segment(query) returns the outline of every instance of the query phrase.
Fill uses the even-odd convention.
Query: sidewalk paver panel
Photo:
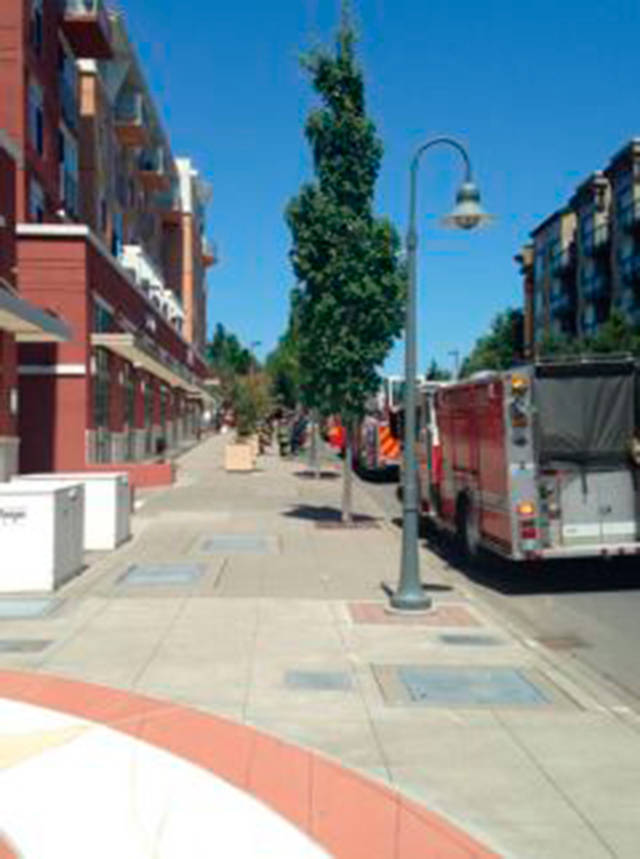
[[[481,634],[454,634],[444,633],[439,635],[440,642],[447,645],[468,646],[476,647],[491,646],[500,646],[505,644],[504,641],[494,636]]]
[[[49,640],[23,639],[0,639],[0,654],[23,653],[23,654],[38,653],[50,646],[52,642]]]
[[[224,554],[239,553],[265,554],[275,551],[277,544],[275,538],[262,535],[240,534],[213,535],[202,543],[201,551],[205,553],[220,553]]]
[[[119,578],[118,584],[125,586],[152,585],[172,585],[191,584],[202,576],[202,568],[199,564],[185,563],[165,563],[163,564],[141,564],[133,566]]]
[[[421,703],[441,705],[476,706],[544,705],[550,703],[546,695],[518,670],[513,668],[435,667],[402,666],[398,668],[398,676],[407,689],[412,700]]]
[[[480,622],[472,612],[464,606],[451,603],[439,604],[430,611],[413,615],[409,612],[403,613],[397,613],[386,611],[386,604],[369,602],[353,602],[348,605],[353,623],[363,624],[412,625],[435,627],[458,627],[481,626]]]
[[[62,605],[62,600],[50,597],[17,598],[13,597],[7,598],[0,598],[0,620],[12,620],[35,619],[42,618],[52,613]]]

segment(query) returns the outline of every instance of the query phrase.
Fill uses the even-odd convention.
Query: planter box
[[[254,470],[255,464],[255,458],[250,444],[230,444],[225,447],[225,469],[228,471],[241,471],[245,472]]]
[[[15,480],[0,487],[0,592],[31,591],[52,591],[83,568],[84,487],[78,483],[23,481]]]
[[[114,549],[130,537],[131,494],[128,474],[121,472],[79,472],[77,473],[58,473],[21,475],[18,479],[30,482],[35,481],[43,484],[52,483],[80,483],[84,485],[85,503],[84,532],[83,537],[84,549],[91,551],[104,551]]]

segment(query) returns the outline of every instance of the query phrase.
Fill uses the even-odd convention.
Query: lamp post
[[[403,476],[403,520],[400,580],[396,591],[392,595],[390,601],[392,609],[403,611],[415,611],[426,610],[431,607],[431,598],[424,593],[419,576],[418,551],[418,530],[419,522],[417,469],[415,448],[416,432],[416,350],[417,256],[418,239],[417,228],[417,182],[420,159],[427,150],[438,145],[444,145],[454,148],[463,159],[465,170],[464,180],[458,191],[454,209],[444,220],[445,225],[468,230],[488,222],[491,218],[481,208],[479,191],[472,179],[471,163],[465,148],[455,139],[448,137],[437,137],[429,140],[418,149],[411,162],[410,175],[410,201],[409,224],[406,242],[409,278],[406,311],[405,348],[404,425]]]

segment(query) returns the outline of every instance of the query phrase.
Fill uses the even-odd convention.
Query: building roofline
[[[548,227],[553,222],[561,218],[566,215],[574,213],[571,207],[568,205],[556,210],[536,226],[530,233],[530,237],[533,238],[540,232]]]

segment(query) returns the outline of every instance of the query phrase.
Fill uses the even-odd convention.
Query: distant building
[[[14,155],[14,167],[0,156],[0,188],[12,187],[14,228],[0,226],[0,242],[15,243],[13,274],[0,273],[32,307],[53,311],[64,323],[55,338],[72,331],[69,341],[43,345],[36,337],[17,346],[18,410],[8,431],[19,445],[19,467],[22,471],[77,470],[96,464],[144,462],[196,436],[207,393],[208,368],[203,356],[206,327],[206,267],[215,261],[205,236],[205,208],[209,192],[187,158],[176,161],[122,18],[97,0],[0,0],[3,39],[0,54],[0,125]],[[0,348],[3,356],[0,380],[0,437],[3,433],[2,404],[14,381],[3,338],[0,312]]]
[[[605,170],[595,172],[579,186],[565,207],[549,216],[531,232],[531,241],[516,258],[523,276],[525,320],[525,348],[528,356],[535,355],[545,334],[559,334],[579,338],[594,334],[615,308],[621,311],[633,326],[640,324],[640,165],[640,139],[633,139],[614,156]]]

